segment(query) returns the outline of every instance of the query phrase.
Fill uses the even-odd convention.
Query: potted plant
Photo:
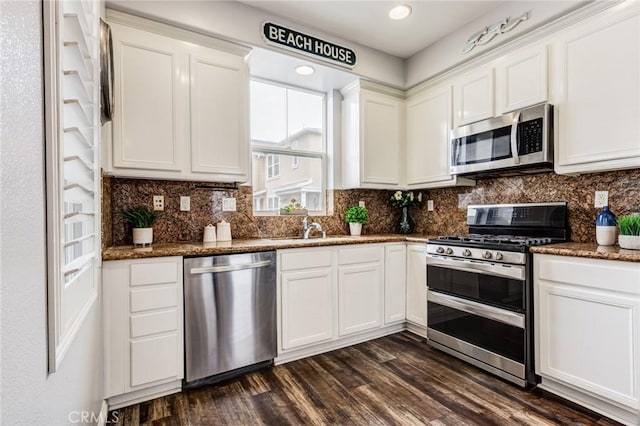
[[[349,223],[350,231],[351,236],[360,236],[361,234],[362,225],[369,221],[369,215],[368,211],[365,207],[355,206],[351,206],[346,210],[345,215],[345,222]]]
[[[153,210],[145,206],[136,206],[118,213],[125,221],[131,223],[133,227],[133,241],[134,245],[140,244],[144,246],[144,245],[153,243],[153,230],[152,225],[162,216],[163,212],[161,211]]]
[[[422,201],[422,192],[415,196],[413,191],[402,191],[398,190],[391,195],[390,199],[393,206],[401,208],[401,213],[399,221],[396,227],[396,231],[401,234],[409,234],[414,232],[416,226],[415,222],[411,217],[409,213],[409,207],[414,206],[418,206]]]
[[[617,220],[618,225],[620,230],[620,234],[618,238],[618,243],[621,248],[629,249],[640,250],[640,214],[636,213],[631,215],[620,216]]]

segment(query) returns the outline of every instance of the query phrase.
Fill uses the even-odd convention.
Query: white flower
[[[410,201],[414,201],[414,195],[412,191],[411,193],[410,191],[409,196]]]
[[[396,191],[395,195],[394,193],[394,198],[399,201],[402,199],[402,192],[400,191]]]
[[[421,202],[422,202],[422,195],[421,191],[418,195],[418,201]]]

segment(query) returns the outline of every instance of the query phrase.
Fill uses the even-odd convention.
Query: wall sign
[[[528,11],[519,16],[519,17],[512,19],[508,17],[500,21],[486,27],[481,31],[472,35],[468,40],[466,45],[462,50],[463,54],[469,52],[479,45],[484,45],[493,40],[496,36],[510,31],[516,27],[519,23],[528,19]]]
[[[266,21],[263,25],[263,35],[266,41],[271,44],[311,56],[343,66],[353,68],[356,64],[356,55],[353,50],[282,26]]]

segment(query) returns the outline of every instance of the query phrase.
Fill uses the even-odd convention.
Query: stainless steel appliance
[[[185,387],[218,381],[247,370],[271,364],[277,354],[276,331],[276,256],[274,251],[265,252],[190,258],[184,259],[185,347],[185,360],[186,368]]]
[[[534,371],[532,268],[532,257],[528,247],[568,240],[568,230],[566,202],[557,203],[468,206],[467,223],[471,233],[466,235],[444,236],[427,241],[427,337],[430,345],[524,387],[537,383]]]
[[[534,173],[553,170],[553,107],[549,104],[541,104],[532,107],[460,127],[453,131],[451,142],[451,173],[455,175],[476,176],[487,176],[513,174]]]

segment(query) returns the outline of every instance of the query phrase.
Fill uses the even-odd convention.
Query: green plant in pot
[[[636,213],[618,217],[617,221],[620,232],[617,240],[621,248],[629,249],[640,250],[640,214]]]
[[[153,224],[162,217],[163,213],[164,212],[151,209],[145,206],[137,206],[118,212],[125,222],[131,223],[133,227],[133,241],[134,245],[140,244],[144,246],[153,242]]]
[[[346,210],[345,215],[345,222],[349,223],[350,231],[351,236],[357,236],[361,235],[362,225],[369,221],[369,215],[368,211],[365,207],[355,206],[351,206]]]

